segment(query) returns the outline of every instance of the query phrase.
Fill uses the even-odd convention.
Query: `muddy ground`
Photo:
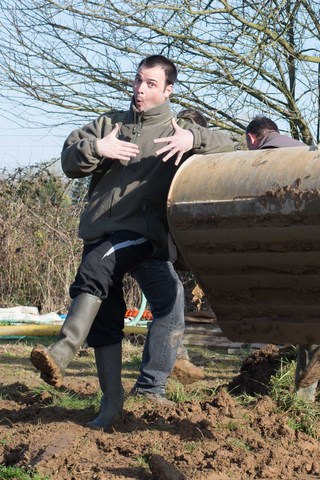
[[[286,414],[278,412],[275,404],[269,395],[266,385],[277,363],[278,349],[269,347],[244,361],[241,376],[239,358],[236,362],[232,357],[214,352],[202,356],[198,353],[191,352],[194,363],[204,366],[206,378],[197,385],[185,386],[185,390],[206,392],[206,396],[181,401],[173,406],[160,406],[144,401],[127,399],[123,418],[118,421],[111,433],[89,430],[85,423],[94,417],[95,413],[93,406],[78,410],[68,406],[54,406],[54,394],[48,390],[28,360],[32,345],[16,344],[12,342],[0,344],[0,461],[2,465],[29,468],[51,479],[68,480],[89,479],[102,480],[125,479],[157,480],[296,479],[320,478],[320,442],[304,433],[294,430]],[[84,399],[94,398],[99,388],[95,374],[93,356],[89,349],[84,356],[79,356],[71,365],[60,392],[66,391]],[[258,385],[259,395],[250,405],[240,404],[236,396],[228,391],[228,384],[238,395],[241,390],[251,395],[255,393],[254,385]],[[126,393],[130,391],[137,373],[126,369],[125,360],[123,377]]]

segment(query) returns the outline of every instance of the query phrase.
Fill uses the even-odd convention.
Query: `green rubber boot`
[[[122,342],[116,344],[99,347],[94,349],[100,387],[103,393],[100,405],[100,411],[97,417],[93,420],[87,423],[88,427],[101,430],[108,431],[112,425],[114,421],[121,417],[123,409],[124,399],[124,391],[121,380],[122,358]]]
[[[82,293],[75,298],[71,305],[67,316],[62,326],[57,342],[47,348],[41,345],[36,345],[32,350],[30,359],[33,364],[41,373],[41,378],[47,383],[54,386],[59,387],[62,383],[66,367],[74,357],[86,339],[94,319],[98,312],[102,301],[97,297],[87,293]]]

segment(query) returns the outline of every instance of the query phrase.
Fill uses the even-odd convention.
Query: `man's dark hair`
[[[256,135],[257,139],[263,138],[268,132],[273,131],[280,133],[277,124],[267,117],[257,116],[249,123],[246,129],[246,134],[250,133]]]
[[[138,68],[139,69],[142,67],[148,68],[152,68],[158,66],[160,66],[165,71],[166,81],[167,85],[172,85],[176,82],[178,73],[176,67],[173,62],[166,57],[162,55],[152,55],[145,58],[139,63]]]
[[[195,123],[201,125],[199,126],[207,127],[208,125],[207,121],[203,114],[198,110],[192,109],[181,110],[177,115],[177,118],[182,118],[190,120]]]

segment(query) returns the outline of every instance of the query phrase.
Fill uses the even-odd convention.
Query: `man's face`
[[[169,96],[173,89],[173,85],[166,85],[166,79],[164,70],[159,65],[152,68],[146,68],[142,66],[138,71],[133,84],[133,90],[136,108],[140,112],[146,111],[163,103]]]

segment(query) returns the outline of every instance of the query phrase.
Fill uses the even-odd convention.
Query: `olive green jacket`
[[[62,154],[62,169],[69,178],[79,178],[91,175],[88,199],[88,203],[81,216],[79,230],[79,236],[87,243],[95,242],[107,234],[117,231],[128,230],[136,232],[151,240],[158,249],[166,245],[168,229],[166,214],[166,201],[171,182],[179,166],[174,166],[174,157],[166,162],[162,162],[162,156],[156,156],[156,151],[164,145],[153,143],[154,139],[173,135],[174,131],[169,101],[145,112],[138,112],[132,102],[129,111],[109,113],[101,116],[91,123],[72,132],[64,143]],[[194,124],[179,121],[180,126],[190,129],[194,136],[194,148],[183,157],[183,161],[194,153],[205,154],[234,150],[231,140],[223,132],[209,130]],[[121,123],[118,139],[138,144],[140,155],[127,162],[100,157],[97,151],[97,141],[110,133],[116,123]]]

